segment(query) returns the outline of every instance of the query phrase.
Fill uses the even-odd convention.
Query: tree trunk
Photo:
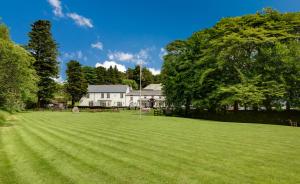
[[[72,99],[72,109],[75,105],[75,101],[73,96]]]
[[[253,107],[252,107],[254,111],[258,111],[258,105],[253,105]]]
[[[238,102],[236,100],[234,103],[234,110],[236,113],[239,109],[238,108]]]
[[[38,96],[37,104],[37,108],[40,109],[41,105],[41,101],[39,97]]]
[[[187,117],[189,114],[191,101],[188,97],[186,100],[185,109],[185,116]]]
[[[272,111],[272,107],[270,103],[268,101],[266,104],[265,102],[265,107],[267,111]]]
[[[291,106],[290,108],[290,102],[288,100],[286,103],[286,111],[290,111]]]

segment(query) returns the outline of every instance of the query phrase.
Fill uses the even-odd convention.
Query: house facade
[[[164,107],[165,105],[165,97],[162,92],[162,88],[160,84],[151,84],[147,86],[141,91],[141,101],[140,99],[140,92],[139,90],[135,90],[128,93],[126,96],[129,108],[130,107],[139,107],[141,102],[143,108],[153,108]]]
[[[87,95],[82,98],[79,103],[80,106],[84,106],[86,107],[90,106],[105,107],[140,107],[140,90],[131,90],[130,86],[124,85],[88,85],[88,91]],[[160,84],[150,84],[142,90],[141,100],[142,104],[142,107],[146,108],[147,107],[151,108],[156,107],[165,107],[165,98],[163,95]]]
[[[126,94],[130,92],[131,91],[129,86],[125,85],[89,85],[88,87],[88,91],[87,95],[82,98],[81,99],[79,103],[80,106],[92,106],[111,107],[120,107],[127,106],[126,98]]]

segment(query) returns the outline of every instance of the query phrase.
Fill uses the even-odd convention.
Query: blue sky
[[[59,45],[61,68],[61,76],[65,79],[65,74],[66,62],[72,59],[78,60],[84,65],[94,66],[98,65],[106,66],[118,64],[119,70],[124,70],[128,67],[133,67],[137,62],[142,61],[156,73],[160,70],[162,63],[161,56],[165,53],[163,48],[171,41],[177,39],[184,39],[190,36],[193,32],[213,26],[217,21],[224,17],[243,15],[256,12],[265,7],[271,7],[283,12],[300,11],[300,0],[294,0],[192,0],[23,0],[12,0],[1,2],[0,11],[0,16],[2,20],[10,29],[12,39],[16,42],[22,44],[26,44],[28,40],[27,34],[30,30],[30,24],[39,19],[49,19],[52,23],[53,36]]]

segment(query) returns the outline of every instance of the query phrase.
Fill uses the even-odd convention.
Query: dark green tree
[[[107,71],[104,67],[100,66],[95,69],[96,71],[96,84],[99,85],[107,84],[108,82],[108,76]]]
[[[52,98],[55,91],[55,83],[53,79],[58,77],[58,66],[59,64],[57,60],[58,52],[56,43],[52,36],[51,31],[51,23],[47,20],[38,20],[31,25],[32,29],[30,33],[28,34],[30,39],[29,38],[28,49],[32,55],[35,59],[34,67],[39,78],[37,97],[38,97],[37,103],[38,107],[44,107],[48,103],[49,103]]]
[[[67,79],[67,91],[71,97],[72,105],[73,106],[74,106],[76,101],[77,103],[82,97],[84,95],[87,93],[87,89],[88,85],[83,73],[81,65],[78,61],[71,60],[67,65],[67,71],[66,69]]]
[[[89,66],[83,66],[82,68],[84,75],[85,78],[88,83],[88,84],[93,85],[97,84],[97,77],[96,68]]]

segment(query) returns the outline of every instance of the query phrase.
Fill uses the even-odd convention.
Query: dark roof
[[[163,95],[161,90],[142,90],[142,96],[161,96]],[[125,95],[129,96],[138,96],[140,95],[140,91],[136,90],[137,91],[132,91],[129,93]]]
[[[88,88],[88,92],[91,93],[108,93],[106,92],[113,93],[125,93],[129,87],[130,86],[124,85],[89,85]]]

